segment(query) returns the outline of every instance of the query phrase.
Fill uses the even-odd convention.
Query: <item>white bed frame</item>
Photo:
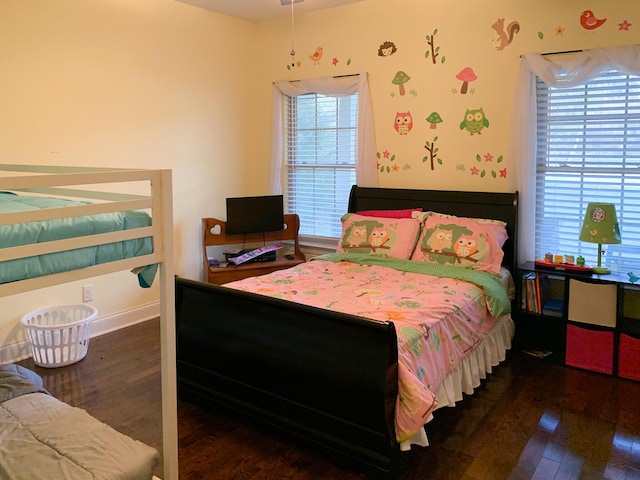
[[[152,226],[29,245],[0,249],[0,261],[10,260],[119,241],[148,237],[152,237],[154,251],[147,255],[101,264],[77,270],[8,283],[0,284],[0,297],[12,295],[46,287],[158,263],[160,287],[162,399],[163,463],[165,480],[178,479],[178,459],[175,324],[175,287],[173,261],[173,230],[172,183],[170,170],[151,170],[0,164],[0,190],[95,200],[95,204],[13,213],[0,213],[0,226],[4,225],[77,216],[133,210],[149,210],[152,218]],[[79,189],[69,187],[112,184],[125,185],[132,182],[150,182],[150,195],[138,195]],[[138,288],[137,279],[132,278],[132,288]]]

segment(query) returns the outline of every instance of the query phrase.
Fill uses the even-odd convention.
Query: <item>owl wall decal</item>
[[[408,110],[407,112],[397,112],[395,118],[394,123],[394,127],[397,132],[401,135],[406,135],[412,130],[413,126],[413,119],[411,114]]]
[[[489,127],[489,122],[484,113],[483,108],[471,110],[467,109],[464,120],[461,122],[460,127],[461,130],[466,130],[472,135],[476,134],[480,135],[482,130],[486,127]]]

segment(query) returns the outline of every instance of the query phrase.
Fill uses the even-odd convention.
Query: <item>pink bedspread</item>
[[[336,262],[316,259],[301,265],[262,276],[244,279],[226,285],[234,288],[373,319],[391,321],[395,324],[398,337],[399,375],[399,396],[396,408],[396,435],[399,442],[409,439],[421,429],[437,406],[435,393],[446,375],[454,369],[465,355],[483,340],[498,320],[488,313],[482,288],[465,281],[397,270],[383,266],[373,266],[347,262]]]

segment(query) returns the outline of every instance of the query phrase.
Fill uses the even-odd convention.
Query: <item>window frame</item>
[[[314,92],[309,92],[302,95],[284,97],[284,150],[285,204],[287,211],[295,211],[301,218],[301,237],[306,242],[325,244],[334,243],[341,233],[340,217],[347,211],[350,188],[356,181],[358,142],[358,92],[340,96],[329,96]],[[313,194],[314,204],[312,208],[304,199]],[[327,185],[322,179],[334,179]],[[319,208],[319,199],[323,199]]]
[[[536,102],[535,139],[535,234],[534,247],[537,259],[547,253],[580,255],[586,258],[588,264],[596,265],[598,245],[578,240],[584,215],[589,202],[614,203],[621,230],[622,244],[603,245],[603,264],[615,271],[640,270],[640,76],[611,68],[598,74],[583,84],[570,87],[556,88],[535,77]],[[570,185],[570,194],[566,194],[567,186],[561,187],[563,181]],[[571,146],[572,134],[579,140]],[[623,145],[613,144],[619,139]]]

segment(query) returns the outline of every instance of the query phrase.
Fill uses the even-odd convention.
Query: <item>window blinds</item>
[[[546,253],[583,255],[589,265],[596,265],[597,245],[578,241],[579,233],[588,202],[605,202],[615,204],[623,242],[618,245],[604,245],[603,263],[612,269],[625,272],[635,270],[640,273],[640,77],[610,71],[584,85],[568,88],[552,88],[537,79],[536,227],[536,257],[542,257]]]
[[[297,213],[301,221],[300,234],[321,237],[339,238],[341,234],[340,217],[347,212],[349,191],[352,185],[356,183],[356,169],[358,125],[358,95],[354,94],[340,97],[330,97],[313,93],[286,98],[285,133],[286,196],[287,211]]]

